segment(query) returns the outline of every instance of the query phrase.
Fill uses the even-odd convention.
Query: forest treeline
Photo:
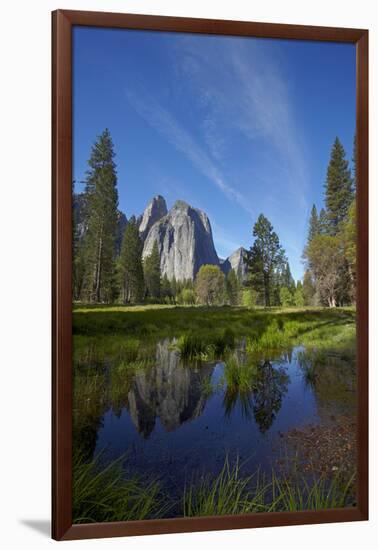
[[[140,220],[133,216],[125,224],[120,224],[120,214],[118,207],[117,174],[114,159],[115,154],[110,132],[106,129],[93,144],[88,164],[84,193],[80,195],[81,209],[80,224],[73,214],[73,300],[88,303],[173,303],[189,305],[200,304],[211,305],[286,306],[321,305],[333,306],[353,303],[355,299],[356,269],[355,185],[341,142],[336,138],[331,154],[325,187],[325,207],[318,213],[314,204],[311,214],[308,238],[304,253],[306,269],[303,281],[294,282],[286,254],[270,221],[261,213],[252,230],[253,242],[246,256],[248,275],[242,280],[232,268],[226,277],[218,265],[202,265],[194,280],[178,281],[161,274],[158,245],[156,241],[149,257],[142,259],[143,244],[139,231]]]
[[[357,237],[356,214],[356,166],[355,162],[356,142],[355,140],[352,160],[353,166],[353,175],[341,143],[337,137],[332,148],[331,156],[328,166],[324,194],[324,206],[318,214],[315,204],[313,205],[310,218],[307,243],[303,255],[305,261],[306,269],[303,281],[303,290],[306,302],[310,305],[343,306],[356,303],[356,268],[357,258],[356,249]]]

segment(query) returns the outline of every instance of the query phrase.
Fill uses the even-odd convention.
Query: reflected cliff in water
[[[126,406],[134,425],[140,434],[147,439],[153,431],[158,417],[165,430],[169,432],[179,428],[183,423],[196,418],[202,414],[207,400],[204,388],[211,378],[214,366],[209,364],[202,365],[197,368],[184,366],[177,351],[170,349],[170,341],[166,340],[157,344],[156,353],[156,364],[148,369],[137,372],[132,387],[129,392]]]
[[[105,450],[106,461],[126,455],[129,471],[167,476],[175,487],[184,482],[184,477],[191,475],[198,470],[212,472],[223,462],[226,455],[248,458],[251,471],[257,467],[270,471],[281,433],[311,423],[319,424],[328,423],[333,415],[353,410],[355,391],[352,373],[354,367],[342,359],[326,359],[314,372],[310,356],[303,356],[304,348],[294,348],[285,354],[250,358],[242,341],[234,354],[234,365],[228,360],[212,362],[183,362],[175,348],[175,341],[166,339],[146,348],[144,357],[130,356],[104,357],[102,361],[94,360],[91,350],[81,355],[86,359],[76,366],[76,376],[74,386],[74,448],[80,450],[86,460]]]

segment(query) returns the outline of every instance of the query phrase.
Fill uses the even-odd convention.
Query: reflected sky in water
[[[252,390],[244,391],[227,386],[225,378],[225,364],[221,362],[194,364],[184,364],[169,341],[165,340],[157,344],[155,361],[150,365],[135,372],[125,391],[115,398],[109,389],[112,370],[116,365],[107,365],[103,379],[109,394],[97,416],[92,414],[84,421],[83,436],[88,432],[89,457],[104,451],[103,459],[107,461],[125,455],[125,467],[129,472],[151,475],[162,478],[168,484],[179,489],[186,481],[199,473],[217,472],[224,462],[225,455],[247,461],[246,468],[252,472],[258,468],[269,471],[279,452],[281,434],[294,427],[298,428],[310,423],[324,423],[336,412],[335,403],[324,403],[316,386],[306,383],[298,359],[298,354],[304,348],[294,348],[290,353],[270,359],[264,358],[256,359],[256,372]],[[242,344],[238,352],[240,364],[246,359]]]

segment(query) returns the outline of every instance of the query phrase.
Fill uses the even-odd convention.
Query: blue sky
[[[207,212],[212,226],[215,245],[219,256],[226,257],[240,246],[249,248],[253,240],[252,227],[261,211],[271,221],[287,254],[294,277],[299,280],[304,273],[301,256],[306,239],[308,218],[312,204],[322,207],[323,188],[331,145],[338,134],[350,159],[355,128],[355,45],[328,43],[228,37],[76,27],[73,34],[74,128],[73,140],[74,180],[83,182],[92,143],[105,127],[109,128],[115,145],[120,209],[128,216],[141,213],[153,195],[164,195],[169,208],[179,198]],[[83,184],[77,183],[76,190],[81,191]]]

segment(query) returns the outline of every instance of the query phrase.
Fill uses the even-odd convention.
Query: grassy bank
[[[227,515],[279,511],[315,510],[342,507],[354,504],[353,483],[356,475],[351,474],[348,479],[342,479],[336,475],[331,478],[324,476],[308,478],[301,475],[279,475],[273,471],[268,476],[257,471],[253,474],[243,474],[243,468],[238,459],[232,465],[227,457],[219,474],[199,477],[186,485],[181,496],[175,502],[165,495],[157,481],[146,482],[137,477],[125,477],[119,460],[102,469],[99,459],[86,463],[79,459],[74,460],[73,513],[74,523],[83,523],[151,519],[155,518]]]
[[[148,355],[148,346],[160,338],[178,338],[178,347],[183,357],[205,359],[220,356],[227,350],[233,349],[235,341],[246,338],[246,352],[260,353],[284,350],[295,345],[303,345],[318,349],[335,349],[353,350],[355,346],[355,311],[350,308],[326,309],[286,309],[276,308],[256,310],[226,307],[214,308],[158,306],[115,307],[88,307],[76,306],[73,313],[73,326],[75,359],[85,361],[89,354],[94,361],[93,353],[97,354],[99,362],[106,357],[117,356],[131,362],[143,359]]]

